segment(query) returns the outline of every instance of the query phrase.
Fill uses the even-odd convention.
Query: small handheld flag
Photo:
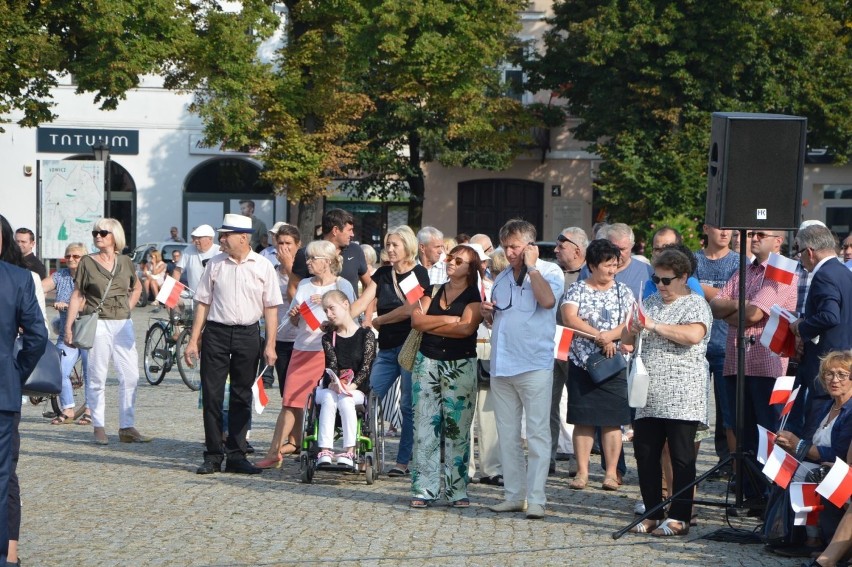
[[[413,272],[400,281],[399,282],[399,286],[406,298],[409,304],[416,302],[420,298],[424,296],[424,291]]]
[[[788,285],[792,284],[797,265],[796,261],[776,253],[772,252],[769,257],[766,268],[764,278]]]
[[[836,461],[822,482],[817,488],[816,492],[824,497],[837,507],[841,508],[852,495],[852,472],[847,464],[838,457],[836,457]]]
[[[252,385],[253,409],[260,415],[268,403],[268,397],[266,393],[262,379],[264,372],[269,368],[268,364],[260,373]]]
[[[311,331],[316,331],[320,326],[322,322],[326,320],[324,313],[322,313],[321,309],[318,311],[306,301],[299,305],[299,311],[306,324]],[[318,305],[315,307],[322,307]]]
[[[769,401],[769,405],[782,404],[786,404],[792,392],[795,379],[795,376],[781,376],[776,379]]]
[[[557,325],[555,333],[554,358],[559,360],[566,361],[568,360],[568,355],[571,342],[573,338],[573,330],[562,326]]]
[[[777,305],[773,305],[770,310],[770,317],[761,335],[760,340],[761,345],[778,355],[784,357],[789,357],[795,354],[795,337],[790,329],[790,325],[797,319],[793,314]]]
[[[762,471],[768,478],[785,490],[790,483],[800,463],[791,455],[775,444]]]
[[[166,276],[165,280],[156,297],[156,300],[171,309],[174,309],[178,304],[180,300],[182,292],[186,289],[185,285],[170,276]]]

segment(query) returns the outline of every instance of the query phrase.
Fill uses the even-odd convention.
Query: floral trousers
[[[467,498],[468,468],[471,457],[471,444],[470,431],[475,409],[477,392],[476,358],[445,361],[431,359],[418,352],[412,374],[412,400],[414,408],[414,442],[411,472],[413,498],[433,500],[440,495],[442,475],[444,480],[446,497],[450,502]],[[444,450],[443,467],[441,463],[441,446]]]

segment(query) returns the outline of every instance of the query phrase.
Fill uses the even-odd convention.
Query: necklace
[[[452,301],[449,299],[448,290],[450,286],[448,284],[443,286],[443,294],[442,292],[443,299],[446,304],[446,308],[442,306],[439,300],[439,308],[446,312],[450,310],[453,301],[455,301],[462,292],[465,289],[463,288],[454,296]]]

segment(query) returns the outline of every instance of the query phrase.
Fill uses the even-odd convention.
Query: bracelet
[[[805,441],[804,439],[800,439],[796,446],[795,453],[797,456],[802,447],[805,443]]]

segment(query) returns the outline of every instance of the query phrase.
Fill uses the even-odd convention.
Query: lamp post
[[[111,179],[110,146],[104,142],[99,142],[91,147],[94,155],[95,160],[104,162],[105,176],[106,204],[105,217],[110,218],[111,216]]]

